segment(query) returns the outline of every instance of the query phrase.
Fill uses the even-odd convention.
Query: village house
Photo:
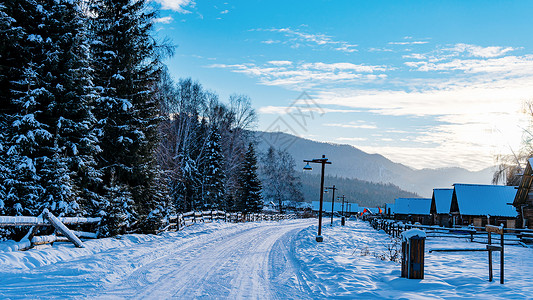
[[[431,216],[431,225],[438,225],[448,227],[452,226],[452,222],[450,212],[450,208],[452,200],[453,194],[453,188],[438,188],[433,190],[430,212]]]
[[[402,220],[414,223],[418,222],[421,224],[430,224],[430,216],[431,198],[396,198],[394,205],[394,218],[398,220]]]
[[[516,208],[518,216],[518,222],[517,226],[524,228],[528,227],[531,228],[533,224],[533,189],[532,191],[533,173],[532,166],[533,162],[533,158],[529,159],[520,184],[513,202],[513,206]]]
[[[454,188],[450,210],[453,225],[473,225],[477,227],[483,227],[488,224],[494,225],[498,225],[502,224],[506,227],[514,228],[517,215],[516,211],[512,204],[517,191],[515,187],[511,186],[490,185],[470,184],[454,184]]]

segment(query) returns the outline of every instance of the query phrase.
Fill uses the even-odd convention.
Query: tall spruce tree
[[[237,202],[238,210],[247,213],[251,212],[253,213],[262,211],[262,189],[261,182],[258,177],[257,170],[258,168],[257,163],[257,159],[253,143],[250,143],[247,150],[238,179],[239,186],[237,194]]]
[[[59,215],[78,215],[84,212],[80,210],[81,192],[85,187],[77,179],[94,166],[92,159],[96,150],[95,139],[89,132],[93,121],[90,104],[93,93],[89,69],[84,17],[74,1],[5,1],[1,10],[9,17],[3,18],[0,34],[8,39],[2,41],[1,78],[2,123],[6,125],[2,155],[4,167],[11,171],[3,183],[6,189],[6,202],[10,209],[9,214],[37,215],[44,207]],[[90,171],[96,181],[98,175]]]
[[[99,158],[99,166],[103,172],[104,183],[103,190],[123,195],[123,206],[133,202],[133,207],[128,209],[136,219],[135,225],[145,231],[157,230],[166,211],[167,197],[159,192],[163,188],[161,176],[155,161],[155,151],[158,141],[159,107],[154,94],[155,87],[160,75],[161,65],[156,53],[156,44],[150,35],[152,30],[155,13],[149,11],[144,0],[100,0],[95,2],[93,29],[96,38],[92,45],[93,53],[93,66],[95,70],[95,82],[100,94],[95,111],[101,130],[101,144],[102,152]],[[116,199],[108,199],[102,211],[111,212]],[[113,173],[116,180],[110,180]]]
[[[205,152],[201,161],[202,181],[202,204],[204,208],[210,209],[222,207],[225,194],[224,189],[225,174],[224,173],[223,164],[224,158],[222,154],[222,150],[220,144],[220,135],[217,128],[212,128],[206,143]]]

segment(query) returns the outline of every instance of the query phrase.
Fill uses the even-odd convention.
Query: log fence
[[[488,241],[488,233],[485,227],[464,226],[444,227],[433,225],[410,224],[395,220],[376,218],[366,218],[365,220],[369,222],[372,227],[377,230],[382,230],[394,237],[399,237],[402,232],[413,228],[425,230],[428,234],[428,237],[440,237],[463,238],[469,238],[471,242],[474,242],[486,244]],[[505,240],[507,244],[519,244],[527,247],[533,244],[533,229],[503,228],[505,236]]]
[[[232,212],[232,213],[216,210],[210,211],[193,211],[171,216],[169,218],[169,224],[159,232],[168,231],[178,231],[189,226],[200,223],[208,223],[219,220],[222,220],[229,223],[247,222],[270,221],[278,221],[286,219],[293,219],[297,218],[297,214],[274,214],[252,213],[244,214],[240,212]]]
[[[83,247],[83,243],[79,238],[97,238],[98,234],[94,232],[88,232],[73,230],[69,229],[66,225],[73,225],[77,226],[82,225],[99,223],[102,218],[66,217],[56,217],[45,208],[42,214],[36,217],[28,216],[0,216],[0,227],[26,226],[30,226],[28,233],[17,243],[12,248],[21,251],[30,249],[37,245],[47,244],[51,244],[55,242],[71,242],[77,247]],[[293,219],[297,218],[297,214],[272,214],[254,213],[244,214],[240,212],[235,212],[229,213],[218,210],[212,210],[208,211],[192,211],[168,217],[168,226],[157,232],[170,231],[178,231],[189,226],[200,223],[210,223],[216,221],[222,221],[230,223],[266,221],[278,221],[286,219]],[[53,227],[55,233],[46,235],[36,235],[44,227]]]
[[[98,233],[71,230],[65,225],[72,225],[93,224],[101,222],[101,218],[67,217],[56,217],[46,208],[41,215],[37,217],[25,216],[0,216],[0,227],[27,226],[31,226],[28,232],[19,242],[14,245],[14,250],[27,250],[32,248],[37,245],[48,244],[61,241],[72,242],[75,246],[80,248],[84,247],[80,237],[85,238],[97,238]],[[37,234],[42,227],[53,227],[55,232],[51,235],[44,235],[38,236]]]

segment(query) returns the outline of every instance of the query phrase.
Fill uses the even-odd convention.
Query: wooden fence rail
[[[365,220],[369,221],[371,226],[377,230],[382,230],[394,237],[398,237],[402,232],[413,228],[422,229],[429,233],[436,234],[441,234],[448,237],[456,237],[460,238],[469,237],[472,243],[476,237],[485,239],[489,237],[485,227],[464,226],[444,227],[432,225],[406,224],[400,221],[388,219],[372,218],[368,218]],[[526,246],[533,243],[533,229],[502,228],[506,236],[508,236],[505,240],[509,243],[518,243],[524,246]]]
[[[97,238],[98,233],[71,230],[64,225],[77,225],[99,223],[102,218],[66,217],[54,217],[46,208],[41,215],[37,217],[25,216],[0,216],[0,227],[13,226],[31,226],[27,234],[14,246],[14,250],[27,250],[34,247],[35,245],[48,244],[60,241],[70,241],[77,247],[83,247],[83,242],[78,238]],[[273,221],[277,221],[285,219],[293,219],[297,218],[296,214],[270,214],[254,213],[244,214],[240,212],[229,213],[218,210],[213,210],[209,211],[192,211],[168,217],[169,224],[159,232],[170,230],[177,231],[197,223],[208,223],[219,220],[235,223],[240,222]],[[53,226],[55,229],[54,235],[48,235],[36,236],[39,228]]]
[[[59,241],[70,241],[77,247],[84,247],[82,242],[78,237],[89,238],[97,238],[97,233],[77,231],[70,230],[66,225],[76,225],[97,223],[101,221],[101,218],[67,217],[56,217],[46,208],[41,215],[37,217],[25,216],[0,216],[0,227],[19,226],[31,226],[28,232],[18,243],[14,245],[15,250],[27,250],[37,245],[53,243]],[[53,235],[36,236],[36,234],[41,227],[47,227],[49,226],[53,227],[55,231]]]
[[[296,214],[274,214],[252,213],[244,214],[240,212],[235,212],[229,213],[217,210],[211,211],[194,211],[183,213],[169,217],[169,224],[159,232],[168,231],[166,230],[178,231],[186,227],[199,223],[209,223],[218,220],[222,220],[233,223],[242,222],[271,221],[277,221],[285,219],[293,219],[297,218]]]

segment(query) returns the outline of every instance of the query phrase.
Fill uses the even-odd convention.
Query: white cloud
[[[359,122],[351,122],[347,123],[329,123],[323,124],[324,126],[333,127],[347,128],[362,129],[377,129],[377,126],[372,124],[363,124]]]
[[[264,40],[266,41],[261,41],[261,43],[268,44],[273,44],[280,43],[280,41],[278,40]]]
[[[258,112],[262,114],[267,114],[284,115],[292,113],[296,111],[305,112],[315,112],[323,114],[326,113],[356,113],[361,112],[361,110],[347,109],[336,109],[317,107],[305,107],[299,106],[295,107],[287,106],[263,106],[258,109]]]
[[[190,7],[194,7],[195,5],[195,1],[193,0],[152,0],[157,3],[161,4],[161,9],[164,10],[170,10],[175,11],[182,14],[191,13],[190,11],[185,8]]]
[[[406,41],[402,42],[390,42],[387,44],[392,45],[417,45],[426,44],[429,42],[425,41]]]
[[[370,81],[374,81],[386,78],[385,72],[388,68],[387,66],[377,65],[361,65],[349,63],[295,63],[289,64],[289,61],[271,61],[264,65],[258,65],[251,63],[226,65],[228,64],[216,64],[207,66],[213,68],[222,68],[229,69],[233,72],[245,74],[248,76],[258,78],[263,85],[281,86],[297,90],[301,90],[327,84],[334,85],[338,85],[344,82],[353,82],[362,83]]]
[[[166,16],[168,17],[163,17],[154,19],[153,22],[156,23],[160,23],[167,24],[171,23],[174,19],[170,16]]]
[[[504,55],[508,52],[517,50],[516,48],[508,47],[502,47],[494,46],[484,47],[475,45],[459,43],[454,46],[453,48],[445,49],[446,50],[457,53],[466,53],[473,57],[490,58]]]
[[[417,70],[426,72],[431,71],[462,71],[466,73],[489,73],[498,77],[511,76],[533,75],[533,55],[526,55],[522,56],[507,56],[499,58],[481,59],[456,59],[446,62],[431,62],[427,61],[405,62],[406,65]]]
[[[368,51],[371,52],[394,52],[394,50],[386,48],[369,48]]]
[[[219,13],[221,14],[225,14],[229,13],[229,10],[224,10]]]
[[[272,28],[270,29],[255,29],[258,31],[263,31],[280,33],[289,39],[283,43],[290,44],[292,48],[298,48],[304,45],[311,46],[319,46],[328,47],[331,49],[348,53],[359,51],[356,49],[358,45],[349,43],[344,41],[337,41],[332,39],[332,37],[324,34],[319,34],[307,33],[302,31],[296,30],[289,28]]]
[[[407,55],[403,55],[402,58],[407,59],[418,59],[420,60],[427,59],[427,57],[425,55],[416,53],[414,53]]]
[[[290,61],[282,60],[280,61],[268,61],[268,64],[271,64],[277,66],[285,66],[292,65],[292,62]]]
[[[526,120],[519,114],[523,101],[533,96],[533,77],[513,80],[504,80],[487,84],[483,83],[460,87],[456,86],[445,89],[418,91],[356,91],[352,90],[321,92],[314,99],[318,104],[324,107],[329,105],[344,106],[348,108],[361,109],[377,114],[402,117],[416,116],[435,120],[431,128],[409,134],[415,136],[408,147],[398,146],[367,145],[361,146],[362,150],[382,154],[396,161],[416,167],[441,167],[455,165],[477,170],[494,164],[494,154],[507,153],[509,148],[517,149]]]

